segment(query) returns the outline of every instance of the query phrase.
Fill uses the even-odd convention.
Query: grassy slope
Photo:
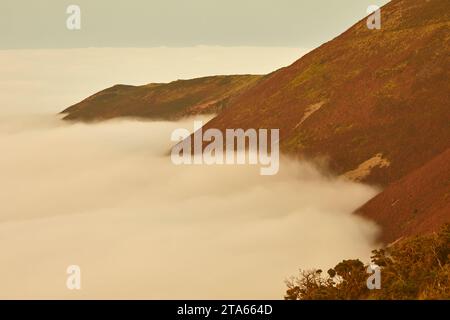
[[[398,181],[394,182],[381,193],[372,199],[357,211],[358,213],[377,221],[382,227],[383,232],[381,240],[387,243],[391,242],[402,236],[408,236],[436,231],[437,227],[445,223],[450,223],[450,148],[427,163]]]
[[[209,123],[207,127],[280,128],[282,150],[307,157],[328,157],[331,169],[336,173],[342,174],[356,168],[362,163],[380,153],[390,162],[390,166],[374,169],[365,181],[385,186],[411,172],[450,147],[450,86],[449,82],[450,64],[450,0],[394,0],[382,9],[382,30],[367,30],[365,19],[340,36],[308,54],[290,66],[279,70],[267,76],[238,99],[226,110]],[[322,106],[302,122],[307,110],[316,105]]]
[[[230,102],[243,91],[257,82],[260,76],[248,75],[238,75],[234,76],[217,76],[175,81],[167,84],[152,84],[140,86],[117,85],[102,91],[64,110],[65,120],[97,121],[120,117],[137,117],[154,119],[175,120],[184,116],[199,114],[216,113],[227,107]]]
[[[122,116],[173,119],[189,114],[223,111],[206,127],[224,128],[281,128],[281,148],[286,152],[306,157],[327,157],[332,171],[340,175],[354,169],[379,153],[389,162],[390,166],[374,167],[364,181],[388,187],[359,211],[362,215],[376,219],[384,228],[383,240],[390,241],[400,236],[435,230],[442,222],[450,221],[448,190],[448,149],[450,145],[450,0],[394,0],[382,8],[382,30],[368,30],[364,19],[345,33],[303,57],[292,65],[263,77],[247,76],[213,77],[136,87],[128,86],[117,86],[103,91],[66,110],[66,119],[81,120],[99,120]]]
[[[206,127],[280,128],[282,150],[306,158],[326,158],[332,171],[340,175],[351,171],[379,153],[389,162],[389,166],[374,167],[362,181],[387,187],[383,192],[360,209],[359,213],[371,218],[381,224],[384,231],[381,239],[388,242],[402,236],[425,233],[437,230],[442,223],[450,222],[449,191],[450,104],[450,0],[394,0],[382,8],[382,30],[368,30],[364,19],[343,34],[303,57],[292,65],[270,74],[236,100],[229,108],[208,123]]]

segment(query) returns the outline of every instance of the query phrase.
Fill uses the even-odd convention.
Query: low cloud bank
[[[31,117],[18,121],[0,121],[0,275],[0,298],[171,298],[175,299],[250,298],[258,299],[283,298],[284,280],[301,268],[330,267],[343,258],[359,257],[367,260],[378,229],[371,223],[350,213],[374,195],[377,191],[364,185],[323,177],[311,164],[282,159],[279,173],[274,176],[260,176],[258,166],[173,166],[168,154],[171,131],[178,127],[192,128],[192,119],[176,123],[162,122],[115,121],[98,124],[64,124],[55,119]],[[81,268],[82,290],[72,292],[66,288],[66,267],[78,264]]]

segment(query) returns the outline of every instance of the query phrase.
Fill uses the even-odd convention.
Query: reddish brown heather
[[[450,172],[449,168],[450,128],[450,0],[394,0],[382,8],[382,30],[369,30],[363,19],[343,34],[301,58],[292,65],[268,75],[244,94],[208,124],[207,127],[230,128],[280,128],[282,151],[306,158],[327,158],[332,171],[337,174],[356,173],[371,163],[366,176],[361,175],[360,180],[388,188],[359,210],[362,215],[375,219],[384,229],[382,240],[391,241],[403,236],[437,230],[442,223],[450,220],[449,191]]]
[[[117,85],[99,92],[64,110],[65,120],[88,121],[98,121],[121,117],[132,117],[162,120],[176,120],[185,116],[201,114],[213,114],[221,111],[243,91],[256,83],[262,76],[252,75],[215,76],[186,80],[180,80],[165,84],[154,83],[140,86]]]
[[[372,199],[361,208],[358,212],[363,215],[375,220],[381,225],[383,231],[381,240],[385,242],[391,242],[400,237],[426,233],[437,231],[439,226],[450,221],[450,148],[423,166],[387,187],[384,191]]]
[[[121,116],[136,116],[173,119],[184,115],[207,112],[222,112],[204,128],[276,128],[280,129],[282,151],[301,157],[328,159],[330,170],[336,174],[345,174],[366,182],[386,187],[384,191],[360,209],[359,213],[374,219],[384,227],[383,241],[391,241],[402,236],[436,230],[444,222],[450,220],[449,196],[450,100],[450,0],[394,0],[382,8],[382,30],[368,30],[365,18],[338,37],[316,49],[289,66],[262,77],[214,77],[139,87],[112,87],[66,110],[66,119],[98,120]]]
[[[328,157],[331,170],[340,174],[356,169],[359,165],[380,153],[391,164],[382,168],[374,168],[364,181],[385,186],[413,171],[450,147],[450,45],[450,0],[396,0],[382,8],[382,30],[369,30],[364,19],[338,37],[301,58],[292,65],[270,74],[241,96],[224,111],[209,123],[206,127],[231,128],[280,128],[282,150],[306,157]]]

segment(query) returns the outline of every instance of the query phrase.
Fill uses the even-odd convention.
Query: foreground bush
[[[364,265],[360,260],[344,260],[328,271],[326,275],[320,270],[301,271],[299,276],[287,281],[287,291],[284,299],[291,300],[318,300],[343,299],[450,299],[450,224],[443,226],[440,232],[435,234],[413,237],[400,240],[386,248],[373,251],[372,262],[380,267],[381,273],[381,289],[369,290],[366,283],[369,276],[367,272],[368,265]]]

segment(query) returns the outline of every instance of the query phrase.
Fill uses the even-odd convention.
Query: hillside
[[[377,221],[382,227],[383,232],[381,240],[388,243],[393,241],[400,237],[426,233],[436,230],[437,226],[450,222],[450,148],[427,163],[398,181],[394,182],[381,193],[372,199],[361,208],[358,213]]]
[[[231,101],[243,91],[256,83],[261,76],[247,75],[237,75],[233,76],[216,76],[187,80],[180,80],[165,84],[150,84],[141,86],[117,85],[99,92],[64,110],[65,120],[89,121],[97,121],[120,117],[132,117],[169,120],[175,120],[185,116],[200,114],[214,114],[227,107]]]
[[[279,70],[267,76],[244,94],[208,124],[207,127],[226,128],[280,128],[282,151],[308,158],[327,158],[332,171],[337,174],[345,174],[353,179],[385,186],[407,175],[450,147],[450,45],[450,0],[394,0],[382,8],[382,30],[369,30],[364,19],[338,37],[306,55],[290,66]]]
[[[301,158],[325,160],[331,172],[355,180],[381,186],[385,189],[357,212],[373,219],[385,229],[381,240],[389,242],[403,236],[436,231],[444,222],[450,222],[449,194],[450,168],[450,0],[394,0],[382,8],[382,30],[369,30],[364,19],[336,38],[306,55],[291,65],[264,76],[245,76],[213,77],[136,87],[128,86],[117,86],[103,91],[66,110],[66,120],[99,120],[122,116],[136,116],[150,118],[176,119],[182,116],[201,113],[219,113],[204,127],[224,130],[228,128],[279,128],[281,151]]]

